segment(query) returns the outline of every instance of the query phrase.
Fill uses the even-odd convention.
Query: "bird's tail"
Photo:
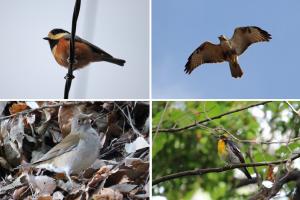
[[[120,66],[124,66],[124,65],[126,61],[121,59],[118,59],[113,57],[109,58],[110,57],[105,57],[101,59],[104,61],[106,61],[111,63],[116,64]]]
[[[243,72],[240,66],[237,61],[233,61],[235,62],[231,62],[229,63],[232,77],[237,78],[238,78],[242,77],[243,73]]]
[[[246,175],[248,179],[252,179],[252,178],[246,167],[245,168],[241,168],[241,171]]]

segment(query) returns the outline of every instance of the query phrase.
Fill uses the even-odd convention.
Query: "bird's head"
[[[225,141],[229,140],[228,139],[228,135],[227,134],[223,134],[219,136],[219,139]]]
[[[66,35],[70,34],[69,32],[62,29],[55,29],[51,30],[48,34],[48,37],[45,37],[42,39],[47,40],[48,40],[50,45],[51,49],[58,43],[59,39],[63,38]]]
[[[227,36],[221,35],[218,37],[220,41],[226,41],[229,40],[225,37]]]
[[[92,120],[92,114],[86,114],[80,113],[76,115],[73,118],[71,126],[71,132],[75,132],[73,133],[80,132],[84,132],[86,129],[91,128]]]

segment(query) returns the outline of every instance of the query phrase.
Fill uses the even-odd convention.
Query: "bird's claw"
[[[71,80],[75,78],[75,76],[67,73],[65,77],[63,77],[67,80]]]
[[[78,62],[78,61],[75,57],[74,59],[73,62],[74,60],[73,64],[77,64]],[[68,64],[69,63],[70,64],[71,63],[70,58],[69,56],[67,59]]]

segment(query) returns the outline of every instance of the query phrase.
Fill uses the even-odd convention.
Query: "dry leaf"
[[[56,187],[57,186],[55,180],[52,178],[48,176],[43,175],[41,176],[34,176],[30,174],[27,174],[27,178],[30,185],[35,191],[35,193],[40,195],[41,196],[47,196],[52,194]]]
[[[99,194],[93,195],[93,199],[96,200],[123,200],[123,195],[118,191],[116,191],[112,189],[109,188],[105,188],[101,190],[101,194]]]
[[[18,113],[27,109],[28,109],[28,107],[26,103],[18,102],[20,103],[16,103],[12,104],[10,108],[9,109],[10,114],[13,114]]]

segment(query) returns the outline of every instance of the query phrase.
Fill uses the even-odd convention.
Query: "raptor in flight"
[[[231,39],[227,39],[224,35],[219,36],[220,44],[213,44],[207,41],[202,44],[192,53],[188,59],[188,61],[185,66],[185,73],[189,74],[197,67],[205,63],[216,63],[225,61],[229,62],[232,77],[237,78],[242,77],[243,73],[242,69],[238,63],[238,57],[252,44],[257,42],[261,42],[268,41],[272,39],[270,34],[266,31],[258,27],[254,26],[248,26],[246,27],[240,27],[236,28],[233,35]]]

